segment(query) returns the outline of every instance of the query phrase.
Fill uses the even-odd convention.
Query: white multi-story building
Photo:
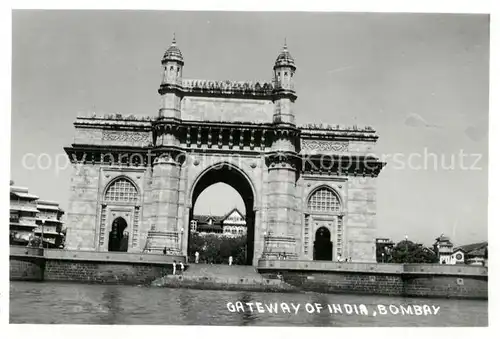
[[[59,206],[57,202],[42,200],[37,196],[28,192],[28,188],[24,187],[15,186],[11,183],[10,190],[10,244],[25,246],[29,244],[31,239],[35,236],[43,239],[43,246],[46,248],[57,248],[62,246],[64,237],[62,216],[64,212]]]
[[[37,200],[37,209],[39,210],[38,217],[36,221],[38,226],[34,231],[35,235],[42,237],[43,233],[44,247],[59,248],[63,243],[63,236],[62,229],[63,223],[62,218],[64,211],[60,208],[58,203],[56,202],[44,200]]]
[[[453,242],[452,244],[449,238],[449,237],[444,236],[444,234],[440,234],[442,235],[437,238],[436,237],[436,242],[434,243],[435,253],[437,253],[439,259],[439,263],[442,264],[452,264],[453,246]]]
[[[27,245],[29,242],[37,225],[36,222],[39,211],[37,208],[37,204],[38,196],[29,193],[27,188],[10,185],[10,243],[13,245]]]

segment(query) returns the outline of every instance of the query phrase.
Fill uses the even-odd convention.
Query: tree
[[[197,251],[200,255],[199,260],[202,264],[204,262],[220,264],[228,261],[229,256],[233,256],[233,264],[237,265],[240,264],[245,264],[246,256],[246,246],[247,240],[246,236],[228,237],[212,234],[201,235],[197,233],[190,234],[190,243],[188,255],[192,262]]]
[[[392,256],[389,262],[394,263],[438,263],[438,258],[435,252],[425,247],[421,244],[418,244],[411,241],[403,240],[398,243],[392,250]]]

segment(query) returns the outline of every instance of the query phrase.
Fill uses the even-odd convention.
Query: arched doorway
[[[344,257],[345,236],[342,201],[338,192],[329,185],[325,185],[321,184],[311,190],[307,199],[307,210],[305,214],[305,223],[304,250],[309,259],[316,260],[331,260],[335,257]]]
[[[128,250],[128,234],[125,230],[127,227],[127,222],[121,217],[119,217],[114,220],[112,224],[111,231],[109,232],[108,251],[127,252]]]
[[[247,265],[252,265],[254,254],[255,222],[254,199],[254,192],[250,182],[241,170],[230,164],[226,163],[222,163],[211,167],[210,169],[201,174],[192,190],[191,207],[189,213],[189,221],[193,220],[195,204],[201,193],[207,188],[218,183],[224,183],[235,189],[240,195],[243,201],[245,210],[245,216],[247,231],[246,235],[245,258],[244,263]],[[192,227],[189,227],[188,246],[188,254],[189,256],[192,237]],[[219,198],[224,200],[224,197]]]
[[[333,245],[331,239],[331,234],[329,230],[325,227],[320,227],[316,232],[315,236],[313,260],[319,260],[332,261],[332,253]]]

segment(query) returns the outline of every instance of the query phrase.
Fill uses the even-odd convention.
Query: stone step
[[[260,274],[256,272],[255,268],[252,266],[243,266],[233,265],[233,266],[217,264],[190,264],[186,269],[184,273],[185,276],[200,277],[200,276],[211,277],[217,277],[224,278],[222,277],[232,278],[230,277],[249,279],[261,280],[262,278]]]

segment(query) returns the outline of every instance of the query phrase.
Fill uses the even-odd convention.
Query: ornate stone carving
[[[335,141],[325,140],[301,140],[301,149],[309,151],[332,152],[348,152],[348,143]]]
[[[304,129],[326,130],[336,130],[361,131],[365,131],[374,132],[374,129],[370,126],[359,126],[355,125],[351,126],[338,125],[340,124],[335,125],[320,123],[311,123],[299,126],[299,128]]]
[[[145,143],[149,142],[149,134],[145,133],[136,132],[114,131],[103,130],[103,141],[108,141],[131,142],[141,142]]]
[[[224,94],[237,93],[254,95],[257,94],[263,94],[270,95],[275,87],[273,83],[264,81],[255,83],[251,82],[237,81],[218,81],[186,79],[182,81],[182,86],[184,90],[189,92],[224,93]]]

